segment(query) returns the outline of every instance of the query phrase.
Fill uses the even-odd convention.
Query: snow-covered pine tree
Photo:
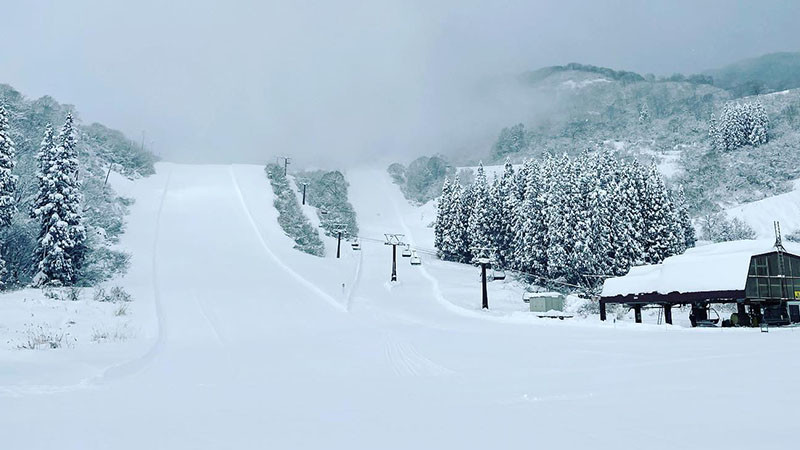
[[[650,117],[649,110],[647,106],[647,104],[643,103],[640,108],[639,114],[638,121],[641,124],[645,124],[649,122],[650,121]]]
[[[649,263],[659,263],[666,257],[671,255],[675,247],[676,237],[673,232],[672,222],[675,216],[672,210],[667,191],[662,178],[655,165],[651,165],[646,174],[644,190],[644,201],[642,205],[642,212],[645,226],[644,241],[645,260]]]
[[[574,225],[577,221],[575,205],[578,201],[576,176],[572,161],[565,153],[556,163],[552,164],[550,176],[546,184],[549,188],[547,196],[546,214],[547,232],[547,262],[548,273],[551,278],[555,279],[564,277],[569,280],[575,280],[576,274],[573,269],[572,254],[575,240]]]
[[[572,231],[573,235],[573,248],[570,254],[570,269],[573,273],[573,277],[577,282],[584,274],[596,274],[600,272],[599,266],[602,255],[597,252],[602,244],[598,241],[601,237],[595,233],[596,229],[595,225],[596,215],[600,213],[598,202],[597,166],[598,162],[596,156],[584,151],[574,162],[576,193],[572,207],[575,211]]]
[[[40,158],[40,192],[35,206],[34,215],[39,218],[41,227],[36,252],[38,271],[34,279],[34,285],[68,285],[75,282],[86,251],[85,243],[86,235],[81,216],[81,198],[77,179],[78,163],[73,117],[69,114],[54,146],[47,150],[47,130]]]
[[[609,191],[609,199],[610,213],[613,218],[611,222],[611,245],[613,257],[610,261],[609,274],[622,275],[626,273],[632,265],[637,265],[644,262],[643,241],[643,233],[644,227],[639,193],[637,188],[638,178],[637,166],[615,161],[612,178],[613,182]]]
[[[445,177],[442,188],[442,192],[437,204],[437,213],[434,226],[434,246],[438,251],[438,255],[441,259],[443,257],[441,249],[442,247],[442,239],[445,232],[449,231],[451,224],[449,223],[451,206],[450,201],[451,194],[450,181],[448,177]]]
[[[688,211],[688,207],[683,186],[679,185],[675,190],[673,197],[674,210],[676,215],[676,221],[681,228],[683,243],[682,241],[683,250],[694,247],[696,242],[696,233]]]
[[[477,171],[472,193],[472,208],[468,222],[468,231],[470,248],[479,247],[492,247],[494,242],[494,234],[497,231],[493,229],[493,219],[495,215],[495,206],[493,201],[489,184],[486,177],[482,163],[479,164]]]
[[[37,165],[37,176],[39,188],[31,212],[31,216],[36,218],[39,215],[36,213],[49,203],[49,175],[51,167],[51,163],[55,149],[55,140],[52,126],[48,123],[45,128],[43,139],[40,145],[39,151],[36,155]]]
[[[617,181],[618,171],[618,163],[613,153],[606,151],[594,157],[595,193],[589,202],[589,210],[593,240],[591,247],[594,254],[594,274],[600,275],[611,274],[614,256],[613,241],[613,222],[616,218],[614,208],[613,190]],[[592,281],[599,281],[595,277]]]
[[[521,271],[542,276],[546,276],[545,270],[546,266],[546,225],[544,221],[544,209],[542,203],[544,199],[540,168],[534,161],[528,159],[525,163],[526,170],[525,191],[524,200],[516,205],[516,211],[514,215],[514,237],[512,245],[512,258],[514,267]]]
[[[468,225],[474,209],[475,201],[475,181],[462,188],[459,193],[459,204],[458,213],[454,222],[453,230],[454,238],[458,244],[457,248],[459,257],[457,261],[465,263],[471,263],[473,258],[471,237]]]
[[[516,182],[515,172],[511,163],[507,160],[504,166],[504,171],[501,177],[497,179],[492,191],[493,198],[494,212],[492,228],[495,230],[493,245],[497,250],[498,259],[501,266],[506,267],[512,257],[513,252],[512,243],[514,239],[514,216],[516,209],[517,202],[515,181]]]
[[[17,178],[12,172],[15,166],[15,153],[14,144],[10,136],[10,134],[7,111],[3,106],[0,106],[0,228],[4,229],[9,225],[16,209],[14,195]],[[0,253],[0,288],[5,287],[7,272],[4,259]]]

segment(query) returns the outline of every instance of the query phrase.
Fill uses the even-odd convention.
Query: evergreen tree
[[[454,214],[453,227],[451,233],[455,242],[454,248],[454,252],[457,256],[456,261],[466,263],[470,263],[473,258],[473,253],[471,249],[472,244],[468,230],[468,225],[474,206],[474,183],[462,188],[459,182],[456,190],[454,194],[454,199],[457,199],[457,209],[454,205]]]
[[[672,223],[674,216],[664,182],[655,165],[652,165],[646,175],[644,187],[644,201],[642,205],[642,212],[645,228],[644,239],[645,261],[649,263],[658,263],[674,252],[677,238],[674,234]]]
[[[4,229],[9,226],[15,211],[16,211],[14,195],[17,178],[12,172],[15,166],[15,153],[14,144],[10,137],[9,125],[5,108],[0,105],[0,229]],[[0,288],[5,286],[7,271],[5,261],[0,253]]]
[[[493,246],[497,249],[498,261],[501,267],[506,267],[513,254],[512,244],[514,237],[514,215],[516,211],[517,202],[515,180],[516,182],[515,172],[511,163],[507,160],[504,166],[504,171],[501,177],[495,181],[492,191],[493,203],[493,208],[492,229],[496,231],[494,233]]]
[[[40,170],[39,177],[41,190],[35,206],[34,214],[40,221],[41,228],[36,253],[38,264],[38,271],[34,279],[35,285],[69,285],[76,281],[85,253],[85,230],[83,226],[80,207],[81,199],[77,177],[78,166],[76,142],[72,116],[68,114],[64,125],[55,143],[50,149],[46,149],[48,137],[47,132],[40,157]]]
[[[574,280],[576,275],[573,269],[573,255],[575,239],[574,226],[577,221],[576,215],[578,208],[576,204],[578,195],[576,176],[573,164],[566,154],[556,164],[552,165],[547,185],[549,186],[545,211],[547,227],[547,270],[552,279],[564,277],[570,280]]]
[[[495,211],[494,205],[489,186],[482,163],[478,167],[472,194],[472,207],[468,222],[468,231],[470,248],[479,247],[492,247],[494,241],[493,236],[495,232],[493,226]]]
[[[452,225],[450,224],[451,216],[451,189],[449,179],[446,177],[443,183],[441,196],[438,201],[436,218],[434,228],[434,246],[438,251],[438,256],[442,258],[442,250],[443,235],[451,229]]]
[[[676,189],[673,196],[674,209],[676,216],[675,220],[681,229],[681,235],[683,239],[682,244],[683,250],[694,247],[696,242],[696,233],[692,221],[690,217],[683,187],[679,185]]]
[[[514,267],[525,272],[542,276],[546,276],[546,263],[547,257],[545,211],[543,207],[543,186],[541,182],[541,172],[538,165],[531,161],[526,161],[526,175],[524,200],[516,205],[514,225],[513,256]]]
[[[644,254],[642,246],[644,241],[643,234],[644,227],[639,192],[637,188],[638,182],[638,176],[637,166],[619,163],[613,168],[612,177],[613,181],[608,194],[610,210],[613,219],[611,223],[611,250],[613,255],[606,273],[617,275],[624,275],[632,265],[642,264],[644,260]]]

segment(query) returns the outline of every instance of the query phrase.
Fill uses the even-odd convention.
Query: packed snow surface
[[[796,434],[795,410],[800,398],[796,383],[800,335],[789,328],[762,333],[751,329],[692,330],[671,326],[616,321],[539,319],[527,312],[521,297],[524,287],[510,280],[490,283],[490,312],[481,311],[478,272],[474,267],[439,261],[423,251],[432,247],[432,210],[410,206],[383,169],[351,169],[346,173],[362,233],[362,250],[320,258],[297,252],[277,224],[270,186],[260,166],[192,166],[161,163],[155,176],[133,182],[115,181],[119,193],[136,198],[123,244],[134,254],[131,270],[122,282],[135,297],[138,351],[120,352],[114,359],[82,348],[35,351],[4,349],[0,354],[0,449],[404,449],[415,448],[502,449],[521,448],[664,449],[687,448],[790,448]],[[422,258],[422,266],[411,266],[405,257],[398,261],[398,283],[389,283],[391,248],[382,244],[383,233],[403,233]]]
[[[738,217],[752,227],[758,238],[774,238],[774,221],[779,221],[784,234],[800,231],[800,180],[794,180],[794,189],[786,193],[766,198],[758,201],[746,203],[726,210],[727,214],[732,217]]]
[[[661,264],[648,265],[633,267],[626,276],[607,279],[603,285],[602,296],[607,297],[619,295],[642,294],[655,292],[665,294],[676,292],[700,292],[734,290],[744,290],[751,256],[774,251],[775,240],[763,239],[726,242],[706,245],[689,249],[683,254],[666,258]],[[786,242],[784,246],[788,252],[800,256],[800,245]]]

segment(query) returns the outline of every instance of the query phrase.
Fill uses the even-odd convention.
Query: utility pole
[[[384,245],[391,245],[393,250],[392,253],[392,268],[391,281],[397,281],[396,262],[396,249],[398,245],[405,245],[402,241],[404,234],[385,234],[386,241]]]
[[[106,174],[103,186],[105,189],[105,187],[107,184],[110,174],[111,171],[114,165],[114,163],[111,163],[107,171],[107,174]]]
[[[284,161],[284,178],[287,174],[287,168],[291,161],[291,158],[287,157],[279,157],[280,160],[282,158]]]
[[[480,247],[476,248],[473,248],[473,252],[477,253],[476,262],[480,265],[481,269],[482,295],[482,309],[489,309],[488,301],[487,278],[486,270],[491,263],[490,252],[494,250],[494,249],[486,247]]]
[[[306,203],[306,193],[307,183],[303,182],[305,183],[302,183],[303,187],[302,201],[302,205],[305,205]]]

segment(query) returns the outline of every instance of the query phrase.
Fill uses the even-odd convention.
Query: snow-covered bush
[[[768,142],[769,119],[762,103],[738,103],[725,105],[718,120],[712,115],[709,126],[709,135],[715,148],[726,151],[737,149],[746,145],[757,146]]]
[[[274,205],[279,214],[278,222],[286,234],[296,242],[294,248],[316,256],[323,256],[325,247],[319,236],[318,232],[304,215],[300,207],[299,203],[284,174],[284,169],[276,164],[270,164],[265,167],[265,171],[269,179],[275,195]]]
[[[708,214],[699,219],[702,239],[714,242],[723,242],[737,240],[755,239],[756,235],[755,231],[745,222],[737,217],[731,219],[724,213],[717,213],[713,214]]]
[[[133,300],[131,295],[120,286],[114,286],[108,292],[102,287],[95,288],[93,297],[94,301],[102,302],[123,303],[131,302]]]
[[[18,349],[36,350],[43,349],[56,349],[64,347],[70,347],[74,344],[75,339],[60,329],[54,329],[48,325],[29,325],[24,336],[17,345]]]
[[[796,230],[792,232],[785,235],[784,238],[789,241],[794,242],[800,242],[800,230]]]

